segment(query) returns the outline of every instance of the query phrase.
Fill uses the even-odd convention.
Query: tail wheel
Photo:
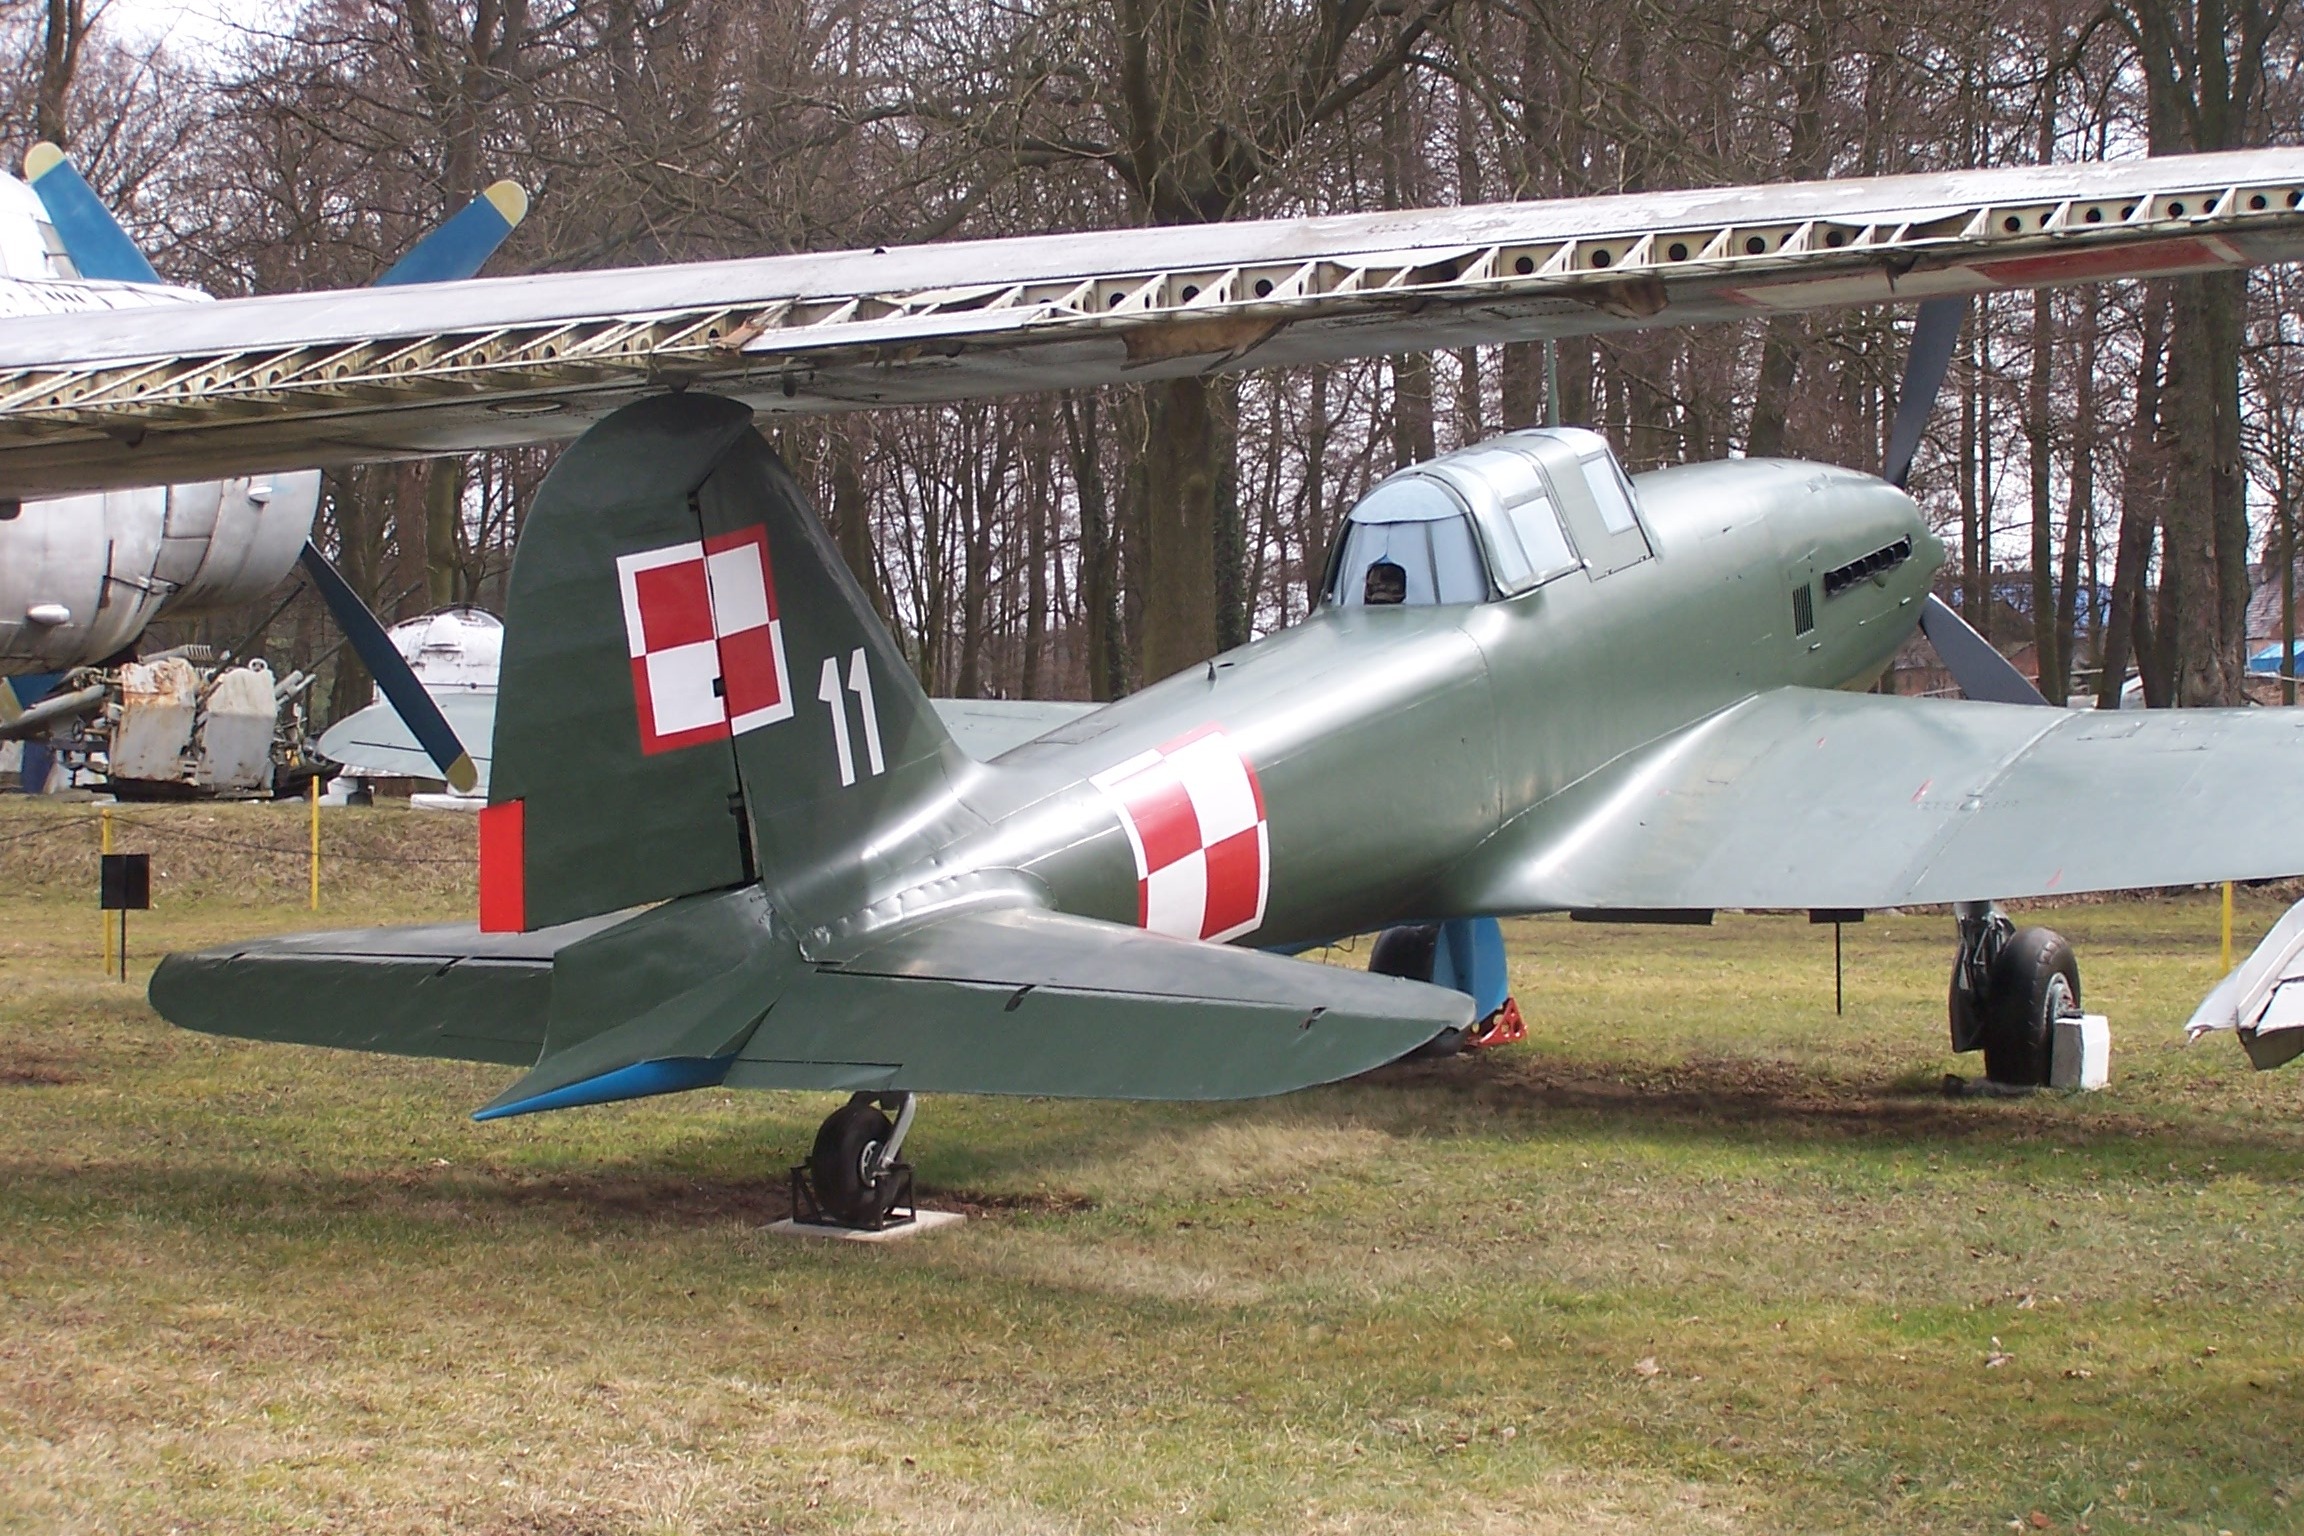
[[[897,1180],[882,1173],[879,1162],[894,1125],[867,1096],[859,1095],[825,1120],[815,1139],[808,1165],[810,1184],[824,1214],[849,1225],[866,1228],[878,1227],[894,1204]]]
[[[2047,928],[2023,928],[2009,939],[1992,965],[1990,984],[1982,1010],[1983,1049],[1987,1076],[1994,1082],[2015,1085],[2046,1085],[2050,1078],[2055,1021],[2081,1012],[2080,976],[2074,949],[2061,935]]]

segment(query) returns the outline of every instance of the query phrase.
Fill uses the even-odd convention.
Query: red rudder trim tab
[[[482,808],[478,817],[479,887],[479,926],[482,932],[525,932],[524,801],[515,800]]]

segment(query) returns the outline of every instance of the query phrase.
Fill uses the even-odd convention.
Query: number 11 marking
[[[838,658],[829,656],[823,661],[818,697],[831,711],[834,741],[842,787],[854,785],[857,775]],[[886,771],[873,691],[864,648],[858,647],[851,652],[845,688],[857,696],[860,706],[868,774],[876,776]]]

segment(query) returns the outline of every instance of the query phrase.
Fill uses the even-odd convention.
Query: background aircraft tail
[[[525,930],[758,878],[786,920],[806,928],[862,906],[875,873],[913,860],[974,823],[952,787],[964,761],[791,476],[752,426],[748,408],[715,395],[669,394],[635,404],[607,418],[569,449],[541,487],[521,536],[510,580],[489,809],[482,822],[482,927]]]

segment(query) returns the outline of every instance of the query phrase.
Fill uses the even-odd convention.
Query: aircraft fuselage
[[[1499,830],[1615,758],[1763,690],[1786,685],[1868,688],[1912,630],[1944,551],[1909,497],[1874,477],[1834,467],[1782,461],[1724,461],[1645,474],[1636,485],[1655,556],[1600,578],[1577,572],[1513,599],[1447,606],[1321,607],[1300,625],[1234,650],[1007,752],[962,793],[988,827],[942,850],[918,880],[949,881],[956,871],[1019,870],[1066,913],[1158,927],[1127,816],[1096,778],[1213,726],[1253,773],[1265,836],[1261,919],[1234,940],[1279,949],[1408,920],[1474,915],[1453,902],[1449,877]],[[1891,567],[1825,588],[1826,575],[1908,539],[1908,552]]]

